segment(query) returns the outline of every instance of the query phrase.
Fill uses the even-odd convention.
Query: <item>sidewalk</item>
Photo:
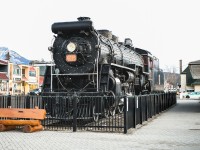
[[[100,133],[84,131],[75,132],[61,131],[45,131],[33,133],[24,133],[20,131],[9,131],[0,133],[0,150],[17,150],[15,149],[24,150],[67,150],[94,150],[92,149],[99,150],[138,150],[153,150],[157,149],[162,150],[170,150],[174,149],[185,150],[200,150],[200,105],[199,101],[195,100],[178,100],[177,105],[159,115],[138,129],[133,129],[131,133],[127,134],[113,133]]]

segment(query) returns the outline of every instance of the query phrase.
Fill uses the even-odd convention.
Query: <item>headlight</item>
[[[71,42],[67,45],[67,49],[70,53],[71,52],[75,51],[76,47],[76,44]]]

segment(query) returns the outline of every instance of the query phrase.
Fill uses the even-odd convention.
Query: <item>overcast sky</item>
[[[7,47],[25,57],[32,60],[37,59],[51,60],[51,56],[48,48],[52,43],[53,34],[51,31],[51,25],[55,22],[77,21],[75,20],[81,16],[87,16],[91,18],[94,24],[95,29],[107,29],[112,31],[112,33],[119,37],[119,41],[124,41],[124,38],[131,38],[135,47],[143,48],[149,51],[160,60],[160,68],[165,69],[171,67],[176,67],[179,73],[179,60],[183,59],[183,70],[191,60],[192,61],[200,60],[200,0],[98,0],[39,0],[0,0],[0,47]]]

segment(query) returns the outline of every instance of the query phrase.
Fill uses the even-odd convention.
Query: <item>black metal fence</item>
[[[176,93],[162,93],[158,94],[143,95],[132,97],[127,97],[125,103],[126,110],[124,113],[125,118],[124,133],[127,133],[127,130],[131,128],[135,128],[137,126],[135,125],[141,124],[156,115],[167,109],[175,104],[176,104]]]
[[[47,110],[46,119],[42,123],[46,130],[68,130],[75,131],[86,130],[90,131],[111,132],[122,132],[127,133],[128,129],[137,127],[135,125],[141,124],[145,121],[175,104],[176,104],[176,93],[157,93],[157,94],[134,96],[115,97],[101,96],[0,96],[0,108],[31,108],[38,107]],[[1,120],[6,118],[0,118]]]

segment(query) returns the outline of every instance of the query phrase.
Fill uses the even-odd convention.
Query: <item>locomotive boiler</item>
[[[89,18],[85,17],[81,17],[77,20],[79,21],[71,22],[54,23],[52,26],[52,32],[56,34],[54,43],[52,47],[50,47],[50,51],[52,51],[53,57],[55,64],[54,75],[57,75],[57,83],[53,85],[51,90],[55,91],[72,92],[100,92],[107,93],[111,92],[115,95],[134,94],[139,94],[143,92],[150,92],[150,87],[149,72],[145,72],[144,67],[143,57],[131,48],[132,44],[130,39],[126,39],[124,44],[118,43],[114,38],[110,31],[106,30],[95,30]]]
[[[112,103],[116,106],[120,105],[123,101],[122,96],[127,95],[137,95],[151,92],[152,88],[153,70],[154,57],[147,51],[133,47],[131,39],[126,38],[124,42],[119,42],[116,36],[111,34],[113,33],[108,30],[96,30],[93,25],[92,21],[87,17],[79,17],[78,21],[70,22],[64,22],[54,23],[52,26],[52,31],[55,35],[55,39],[52,46],[48,48],[52,53],[53,58],[55,65],[52,67],[47,68],[46,76],[44,81],[43,92],[56,93],[75,93],[82,96],[87,95],[97,96],[98,95],[104,96],[105,95],[114,97],[114,101]]]

